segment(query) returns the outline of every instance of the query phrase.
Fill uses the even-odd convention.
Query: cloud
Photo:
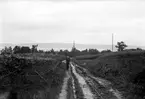
[[[144,41],[143,34],[145,31],[144,27],[145,25],[145,2],[128,2],[122,1],[118,2],[112,1],[99,2],[91,1],[66,2],[61,2],[41,1],[16,1],[14,2],[4,3],[3,7],[0,7],[2,13],[0,15],[3,22],[1,25],[4,38],[3,42],[32,42],[71,42],[74,40],[79,43],[101,43],[106,44],[110,43],[111,35],[113,33],[115,33],[115,39],[116,41],[120,40],[124,40],[131,44],[137,44],[140,42]],[[15,39],[16,37],[22,39]],[[139,38],[135,38],[138,36],[139,34]],[[1,9],[4,8],[4,11]]]

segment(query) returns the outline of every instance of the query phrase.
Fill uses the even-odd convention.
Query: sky
[[[80,1],[75,0],[59,1],[55,0],[51,1],[41,0],[0,0],[0,43],[11,43],[15,44],[20,43],[50,43],[54,42],[65,43],[70,43],[74,41],[81,44],[111,44],[112,34],[113,32],[114,36],[114,43],[120,41],[124,41],[126,44],[131,45],[145,46],[145,1],[141,0],[101,0],[94,0],[90,1],[84,0],[78,0]]]

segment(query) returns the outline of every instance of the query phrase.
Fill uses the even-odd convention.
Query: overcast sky
[[[141,1],[130,1],[132,0],[124,1],[126,0],[121,1],[117,0],[107,1],[106,0],[102,1],[84,1],[68,0],[71,2],[61,1],[37,1],[31,0],[27,1],[21,0],[12,0],[10,1],[0,1],[0,43],[40,43],[61,42],[68,43],[73,42],[74,39],[76,43],[87,44],[111,44],[111,34],[114,32],[115,42],[123,40],[126,43],[130,45],[136,45],[145,46],[145,2],[140,0]]]

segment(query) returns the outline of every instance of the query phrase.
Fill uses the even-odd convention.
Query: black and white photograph
[[[145,0],[0,0],[0,99],[145,99]]]

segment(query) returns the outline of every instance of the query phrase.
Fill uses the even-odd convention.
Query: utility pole
[[[114,34],[112,32],[112,51],[113,53],[113,48],[114,44],[113,46],[114,40]]]

